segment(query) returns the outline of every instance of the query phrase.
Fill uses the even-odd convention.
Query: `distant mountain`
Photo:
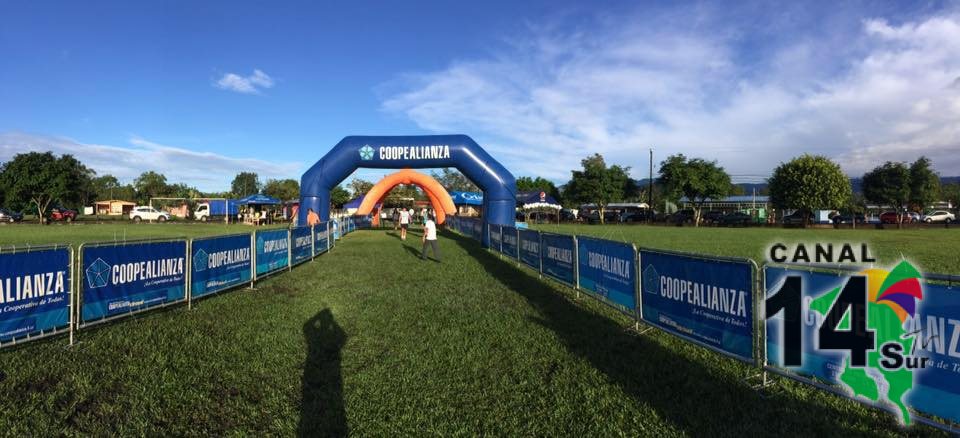
[[[735,185],[741,187],[744,194],[752,194],[755,189],[757,194],[766,194],[768,184],[764,183],[736,183]],[[862,193],[862,178],[858,177],[854,178],[850,178],[852,189],[854,193]],[[956,183],[960,183],[960,176],[951,176],[947,177],[941,177],[941,186]],[[647,187],[649,178],[645,178],[636,180],[634,181],[641,189]]]

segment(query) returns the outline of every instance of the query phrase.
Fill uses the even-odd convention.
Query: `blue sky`
[[[802,2],[798,4],[706,2],[256,2],[5,2],[0,8],[0,161],[26,149],[73,153],[101,173],[112,173],[128,181],[144,170],[156,170],[205,190],[223,190],[239,170],[253,170],[265,177],[297,177],[345,135],[451,133],[470,134],[517,175],[542,175],[562,183],[583,156],[600,151],[612,162],[633,166],[635,178],[646,177],[646,149],[654,146],[658,160],[673,152],[714,159],[743,181],[761,179],[778,163],[805,151],[835,158],[853,176],[885,160],[909,160],[926,153],[943,175],[960,175],[960,7],[950,2]],[[374,180],[382,171],[357,174]]]

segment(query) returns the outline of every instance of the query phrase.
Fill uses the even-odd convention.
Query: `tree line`
[[[125,200],[146,204],[153,198],[238,198],[261,193],[283,200],[299,199],[299,182],[294,179],[269,179],[262,183],[256,172],[240,172],[234,177],[228,192],[203,192],[184,183],[170,183],[162,173],[147,170],[126,185],[111,174],[98,175],[70,154],[57,156],[50,152],[30,152],[18,154],[0,166],[0,204],[11,210],[36,212],[41,219],[52,206],[79,208],[99,200]],[[901,215],[911,210],[920,212],[936,200],[960,201],[960,182],[942,186],[929,158],[921,157],[912,163],[886,162],[863,175],[863,193],[853,193],[850,181],[835,162],[824,156],[804,154],[778,166],[768,180],[770,201],[775,208],[811,212],[815,210],[842,210],[856,213],[863,212],[867,202],[892,207]],[[601,154],[594,154],[581,160],[581,169],[572,170],[570,180],[559,187],[546,178],[522,176],[516,179],[518,192],[545,192],[569,208],[593,203],[600,212],[601,222],[605,208],[613,202],[679,201],[684,198],[692,205],[697,223],[705,201],[742,193],[732,181],[730,175],[715,161],[675,154],[662,161],[654,184],[641,185],[629,176],[631,167],[607,163]],[[374,183],[357,178],[342,186],[337,186],[330,192],[333,206],[339,206],[368,192]],[[450,191],[479,191],[476,185],[461,173],[452,169],[440,169],[431,175]],[[390,192],[385,199],[386,205],[404,205],[409,199],[425,200],[425,194],[414,186],[399,186]]]
[[[239,198],[258,193],[262,193],[283,200],[299,199],[299,181],[292,179],[269,179],[263,184],[255,172],[240,172],[234,177],[229,192],[203,192],[184,183],[172,183],[161,173],[154,171],[145,171],[129,183],[123,184],[116,176],[108,174],[100,175],[69,154],[58,156],[50,152],[29,152],[15,155],[11,160],[0,165],[0,205],[12,210],[36,213],[39,218],[44,218],[51,207],[58,206],[77,209],[104,200],[123,200],[145,205],[149,203],[151,198],[182,198],[187,200],[202,198]]]

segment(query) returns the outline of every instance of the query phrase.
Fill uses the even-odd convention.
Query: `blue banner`
[[[767,299],[781,291],[788,277],[799,277],[801,301],[800,314],[802,367],[788,367],[784,365],[783,333],[785,326],[784,312],[768,313],[766,323],[766,360],[769,365],[806,377],[814,377],[840,388],[843,393],[892,412],[907,424],[911,421],[908,409],[960,423],[960,293],[957,289],[899,276],[898,270],[871,269],[851,275],[805,271],[769,266],[765,268]],[[866,327],[876,340],[866,354],[866,366],[852,367],[849,350],[818,348],[818,332],[828,319],[826,314],[837,294],[854,275],[865,276],[868,287],[867,298]],[[883,353],[884,347],[896,343],[901,344],[904,362],[893,370],[878,366],[891,358]],[[850,327],[838,327],[844,331]]]
[[[16,339],[69,325],[70,261],[70,251],[66,248],[0,254],[0,341]]]
[[[289,261],[288,247],[289,245],[288,232],[285,228],[276,230],[265,230],[256,232],[256,272],[258,276],[279,270],[287,268]]]
[[[334,220],[330,221],[331,232],[333,235],[334,240],[338,240],[342,237],[341,234],[341,229],[340,224],[338,220],[334,219]]]
[[[483,231],[483,223],[481,219],[476,219],[472,225],[472,234],[473,238],[479,241],[482,239]]]
[[[494,224],[489,224],[490,230],[489,229],[490,236],[490,249],[500,252],[502,250],[501,246],[502,226]]]
[[[251,238],[249,234],[244,234],[194,240],[192,244],[192,260],[191,293],[192,297],[199,297],[250,282],[252,275]]]
[[[292,260],[291,264],[296,265],[302,263],[311,259],[312,255],[312,239],[313,239],[311,227],[295,227],[290,229],[291,237],[291,242],[292,246],[291,251]]]
[[[520,244],[519,253],[519,257],[520,261],[530,267],[539,271],[540,267],[540,233],[536,231],[524,229],[519,231]]]
[[[136,311],[185,299],[186,279],[186,241],[172,241],[168,242],[149,242],[90,247],[83,249],[81,265],[83,270],[82,293],[82,318],[84,322]]]
[[[314,226],[314,255],[318,255],[328,250],[329,242],[328,223],[321,223]]]
[[[635,294],[635,288],[637,277],[634,266],[635,260],[635,252],[632,245],[599,239],[577,236],[578,246],[578,266],[580,287],[592,292],[601,297],[618,309],[632,315],[636,315],[637,308]]]
[[[575,287],[574,258],[574,254],[575,248],[573,236],[545,233],[541,233],[541,258],[543,266],[543,273],[557,280]]]
[[[648,323],[671,333],[700,343],[708,347],[746,361],[753,361],[755,356],[753,347],[754,331],[753,269],[750,263],[707,259],[642,250],[640,256],[642,295],[642,319]]]
[[[507,256],[514,259],[518,259],[519,242],[518,239],[517,229],[509,226],[502,226],[501,243],[501,252]]]

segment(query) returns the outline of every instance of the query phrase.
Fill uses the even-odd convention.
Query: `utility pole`
[[[649,150],[649,168],[648,191],[648,209],[650,213],[648,216],[651,223],[653,220],[653,214],[652,216],[653,208],[653,191],[652,193],[653,179],[652,173],[653,165],[653,151],[652,146]]]

